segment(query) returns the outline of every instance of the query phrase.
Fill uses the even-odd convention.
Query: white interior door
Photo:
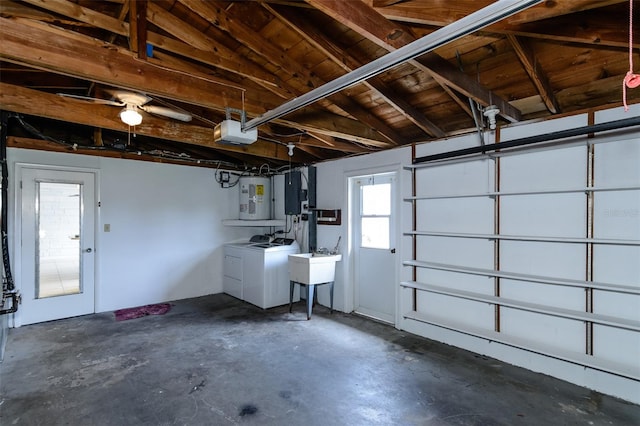
[[[19,284],[23,302],[16,320],[16,325],[22,325],[93,313],[95,309],[94,294],[94,262],[95,174],[90,172],[59,170],[18,166],[17,171],[21,185],[20,198],[20,276]]]
[[[352,216],[355,220],[354,226],[355,268],[355,292],[354,299],[356,312],[387,322],[394,323],[396,302],[395,231],[395,206],[394,200],[396,178],[394,173],[387,173],[354,179],[355,188],[352,192],[356,199],[353,205],[357,213]]]

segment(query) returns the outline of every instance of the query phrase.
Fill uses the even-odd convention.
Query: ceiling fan
[[[112,95],[113,100],[102,99],[85,96],[61,93],[57,94],[61,96],[87,101],[93,103],[113,106],[124,107],[119,115],[121,120],[126,124],[130,126],[135,126],[140,124],[143,118],[139,111],[141,110],[150,114],[169,118],[185,122],[192,121],[192,115],[185,111],[181,111],[166,107],[147,104],[154,99],[144,94],[120,90],[111,90],[106,91]]]

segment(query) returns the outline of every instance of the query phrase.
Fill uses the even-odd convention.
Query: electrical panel
[[[303,195],[302,186],[301,171],[292,171],[285,174],[285,214],[288,215],[298,215],[301,213],[302,193]]]

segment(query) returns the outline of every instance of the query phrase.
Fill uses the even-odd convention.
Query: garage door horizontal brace
[[[559,131],[522,138],[488,145],[471,147],[452,151],[415,158],[413,164],[425,163],[440,160],[455,158],[475,154],[482,154],[494,151],[518,147],[556,140],[594,133],[621,129],[640,125],[640,116],[625,119]]]

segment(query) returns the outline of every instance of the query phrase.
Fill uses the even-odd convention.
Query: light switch
[[[110,232],[110,224],[104,224],[104,232]]]

